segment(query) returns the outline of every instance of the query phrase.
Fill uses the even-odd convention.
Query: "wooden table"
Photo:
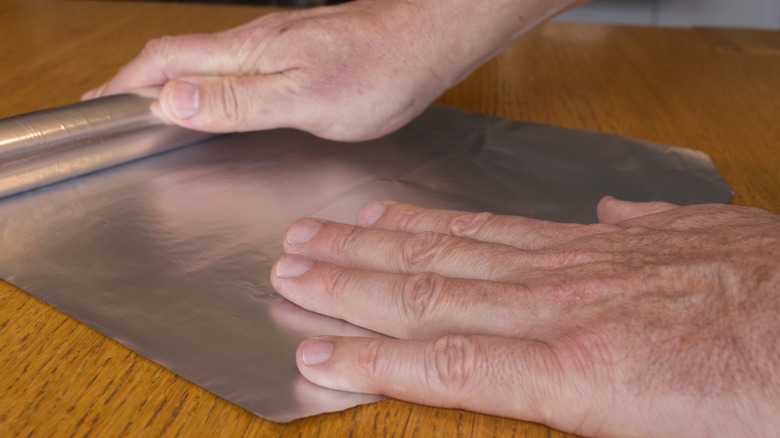
[[[440,99],[446,105],[505,117],[613,133],[703,150],[711,155],[718,169],[735,190],[734,203],[780,211],[780,33],[713,29],[667,29],[551,23],[536,30]],[[182,379],[5,282],[0,282],[0,435],[42,436],[219,435],[374,436],[378,435],[449,436],[563,436],[539,425],[455,410],[437,409],[391,400],[281,425],[262,420]],[[86,1],[2,0],[0,12],[0,118],[75,101],[83,91],[99,84],[139,51],[147,39],[164,34],[212,31],[237,25],[269,10],[258,7]]]

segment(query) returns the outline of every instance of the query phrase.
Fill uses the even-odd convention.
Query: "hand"
[[[563,430],[587,435],[728,436],[739,434],[763,436],[777,432],[780,422],[780,217],[762,210],[724,205],[677,206],[663,203],[633,203],[604,198],[598,206],[599,225],[560,224],[517,217],[435,210],[388,202],[372,202],[362,209],[354,226],[306,218],[294,223],[286,234],[284,247],[287,254],[276,263],[271,276],[274,287],[286,298],[304,307],[399,339],[382,339],[325,337],[306,340],[297,349],[299,371],[314,383],[335,389],[373,393],[436,406],[453,407],[544,423]]]
[[[574,4],[578,0],[550,0],[543,2],[448,0],[405,1],[383,0],[363,0],[335,6],[270,14],[237,28],[220,33],[167,37],[150,41],[141,53],[104,85],[85,94],[83,99],[131,91],[160,99],[151,108],[162,120],[192,129],[215,132],[242,131],[286,127],[299,128],[329,139],[354,141],[378,137],[399,128],[427,107],[436,97],[522,33],[547,18]]]

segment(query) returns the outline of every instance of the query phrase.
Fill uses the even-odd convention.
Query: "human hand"
[[[544,2],[449,0],[406,1],[380,0],[363,0],[335,6],[269,14],[242,26],[221,33],[167,37],[150,41],[141,53],[102,86],[85,94],[84,99],[132,91],[159,99],[151,108],[163,121],[198,130],[216,132],[241,131],[287,127],[299,128],[328,139],[356,141],[378,137],[399,128],[418,114],[440,94],[522,33],[565,8],[575,4],[578,0],[551,0]]]
[[[548,424],[559,429],[587,435],[622,436],[695,436],[770,435],[780,426],[780,325],[780,216],[759,209],[722,205],[678,206],[662,203],[633,203],[604,198],[598,206],[599,225],[560,224],[517,217],[435,210],[388,202],[369,203],[358,215],[358,227],[312,219],[298,221],[286,232],[285,255],[275,265],[270,278],[280,294],[301,306],[399,339],[331,337],[308,339],[299,346],[297,360],[301,374],[316,384],[341,390],[374,393],[424,404],[465,409]]]

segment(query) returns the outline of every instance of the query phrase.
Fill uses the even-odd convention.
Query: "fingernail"
[[[366,227],[372,225],[377,222],[380,217],[385,213],[386,207],[383,203],[374,201],[368,204],[360,210],[357,220],[358,225]]]
[[[183,81],[176,81],[169,95],[169,101],[171,110],[174,116],[178,119],[189,119],[196,113],[199,103],[199,91],[197,86],[191,83]]]
[[[305,257],[292,255],[287,256],[283,256],[276,264],[275,272],[277,277],[290,278],[298,277],[308,271],[313,265],[313,261]]]
[[[323,337],[319,338],[313,338],[304,341],[301,346],[301,358],[304,365],[311,366],[322,364],[330,358],[334,349],[334,345],[330,337]]]
[[[301,244],[309,241],[319,232],[322,227],[322,223],[309,219],[303,219],[293,224],[287,231],[287,242],[291,244]]]

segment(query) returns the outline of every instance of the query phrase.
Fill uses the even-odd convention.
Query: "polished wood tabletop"
[[[733,203],[780,211],[780,32],[722,29],[667,29],[562,23],[550,23],[537,29],[440,98],[440,104],[510,118],[618,134],[705,151],[735,192]],[[283,424],[269,422],[209,393],[12,286],[0,280],[0,436],[83,436],[240,435],[269,436],[565,436],[540,425],[462,411],[434,408],[390,400]],[[77,101],[81,93],[103,82],[140,50],[148,39],[161,35],[213,31],[234,26],[269,11],[261,7],[199,4],[50,0],[2,0],[0,12],[0,118]]]

